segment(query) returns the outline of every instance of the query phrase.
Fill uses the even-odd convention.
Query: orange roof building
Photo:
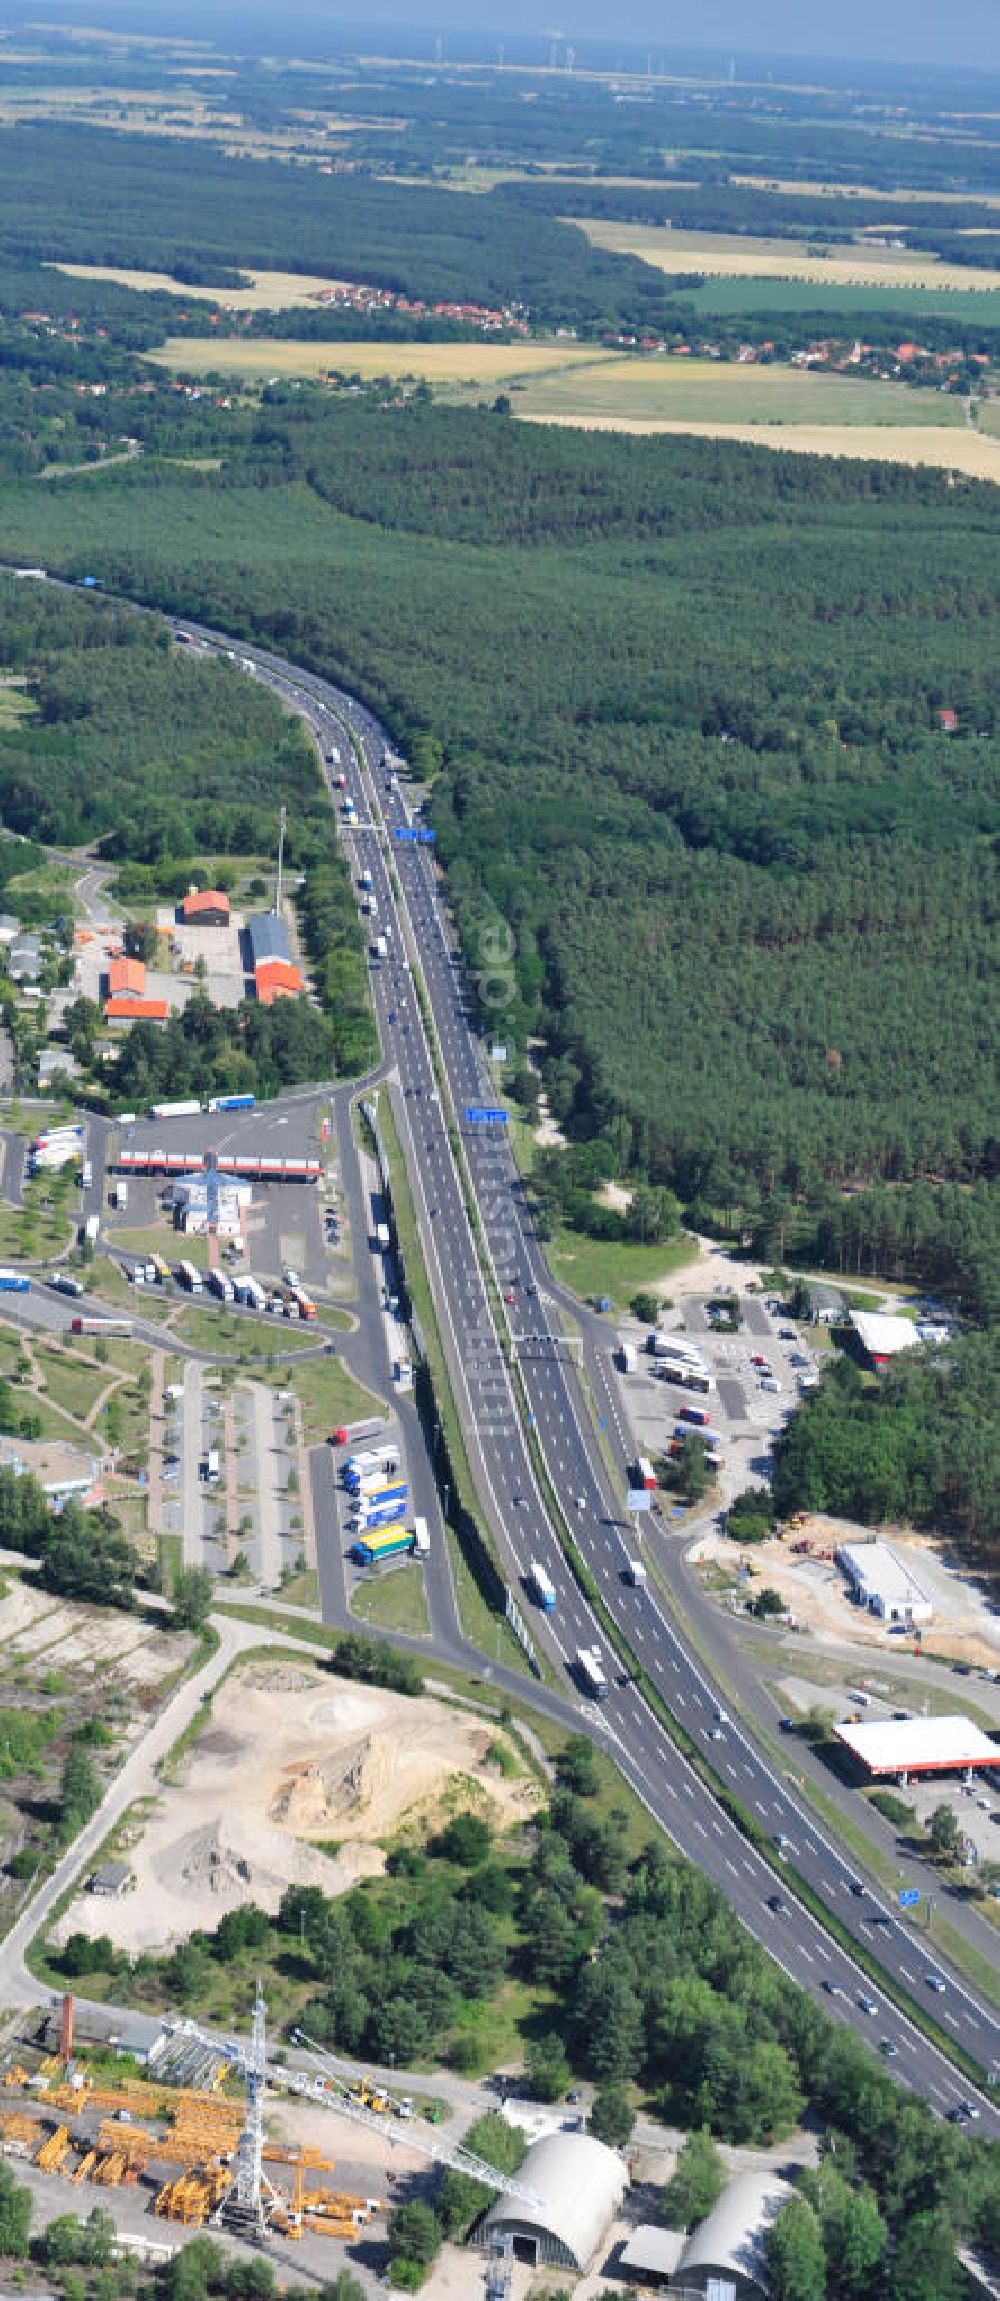
[[[298,969],[288,961],[276,958],[261,962],[255,969],[254,978],[256,996],[259,1003],[265,1006],[273,1005],[277,999],[302,995],[304,988],[303,979]]]
[[[169,1011],[167,1000],[125,995],[109,998],[105,1006],[105,1019],[109,1022],[118,1022],[144,1020],[160,1023],[166,1023]]]
[[[125,957],[111,958],[108,969],[108,986],[111,999],[116,999],[124,996],[143,997],[146,991],[146,965],[139,960]]]
[[[186,896],[179,907],[182,924],[227,926],[230,922],[230,904],[228,895],[219,890],[196,890]]]

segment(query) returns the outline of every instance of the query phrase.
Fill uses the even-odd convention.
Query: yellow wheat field
[[[50,266],[71,277],[83,280],[106,280],[140,291],[168,293],[187,302],[205,301],[221,309],[250,312],[298,307],[346,283],[332,277],[271,271],[247,272],[251,285],[244,289],[223,291],[205,286],[190,286],[160,272],[66,263]]]
[[[1000,482],[1000,439],[991,439],[973,431],[940,427],[870,426],[737,424],[714,422],[626,419],[604,416],[542,415],[524,413],[523,420],[568,427],[644,435],[696,436],[819,456],[931,466],[980,480]]]
[[[333,373],[375,377],[414,378],[428,383],[490,385],[593,360],[593,350],[583,346],[525,343],[396,343],[368,341],[300,342],[282,338],[249,340],[226,338],[171,338],[148,357],[156,363],[186,375],[223,374],[251,381],[277,376],[321,377]]]
[[[905,250],[857,247],[841,254],[815,255],[803,241],[758,238],[626,224],[586,218],[572,218],[593,245],[614,253],[633,255],[665,273],[698,272],[710,277],[795,280],[832,287],[880,287],[993,292],[1000,290],[1000,272],[943,263],[931,256]]]

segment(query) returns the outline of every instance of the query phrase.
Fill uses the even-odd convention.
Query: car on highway
[[[886,2059],[898,2057],[899,2049],[898,2045],[891,2039],[883,2037],[879,2042],[879,2051]]]
[[[840,1998],[843,1994],[839,1984],[828,1977],[824,1977],[822,1985],[824,1991],[830,1996],[836,1998]]]
[[[508,1289],[504,1291],[503,1299],[506,1305],[512,1305],[515,1301],[515,1295],[513,1289]]]
[[[936,1994],[944,1994],[946,1989],[945,1979],[937,1973],[930,1972],[925,1975],[926,1986]]]
[[[783,1914],[787,1906],[780,1894],[773,1894],[768,1897],[765,1906],[774,1914]]]
[[[868,1995],[860,1994],[857,2000],[859,2009],[868,2016],[876,2016],[878,2009],[876,2001]]]

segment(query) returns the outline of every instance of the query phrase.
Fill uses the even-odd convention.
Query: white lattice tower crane
[[[380,2098],[386,2100],[393,2115],[388,2118],[358,2101],[351,2091],[349,2083],[332,2059],[306,2033],[295,2031],[292,2042],[305,2050],[335,2097],[328,2104],[342,2114],[376,2132],[391,2143],[399,2143],[440,2164],[469,2175],[487,2187],[526,2204],[539,2205],[539,2196],[514,2176],[507,2175],[460,2144],[413,2127],[407,2106],[395,2100],[379,2085]],[[400,2133],[397,2120],[406,2119],[406,2130]]]
[[[266,2004],[259,1980],[255,1995],[249,2044],[241,2049],[240,2058],[246,2081],[245,2117],[237,2148],[233,2181],[214,2218],[226,2218],[261,2235],[267,2225],[270,2209],[281,2201],[263,2174],[263,2116],[267,2069],[266,2046]]]

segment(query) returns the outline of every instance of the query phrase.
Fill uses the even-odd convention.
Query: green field
[[[901,330],[907,334],[918,324],[920,316],[954,319],[957,327],[1000,325],[1000,309],[995,292],[957,289],[829,286],[816,282],[746,277],[706,279],[701,288],[682,291],[682,301],[701,317],[738,318],[763,312],[791,320],[801,316],[820,317],[834,330],[840,321],[848,333],[853,316],[886,316],[898,320]]]
[[[277,1388],[294,1390],[301,1406],[305,1441],[308,1446],[327,1440],[331,1429],[341,1423],[358,1420],[384,1409],[383,1402],[361,1387],[335,1357],[324,1356],[300,1359],[293,1366],[278,1367],[268,1377]]]
[[[965,413],[959,399],[898,384],[772,365],[745,365],[667,357],[627,362],[607,361],[535,379],[517,388],[517,413],[531,417],[558,416],[640,422],[698,422],[826,427],[963,426]]]
[[[597,1240],[561,1227],[543,1251],[556,1277],[581,1298],[609,1296],[617,1309],[626,1308],[634,1292],[662,1286],[675,1271],[695,1261],[698,1249],[685,1235],[657,1246]]]
[[[430,1627],[425,1594],[422,1568],[414,1562],[373,1574],[354,1588],[351,1600],[352,1611],[361,1621],[393,1631],[426,1636]]]

